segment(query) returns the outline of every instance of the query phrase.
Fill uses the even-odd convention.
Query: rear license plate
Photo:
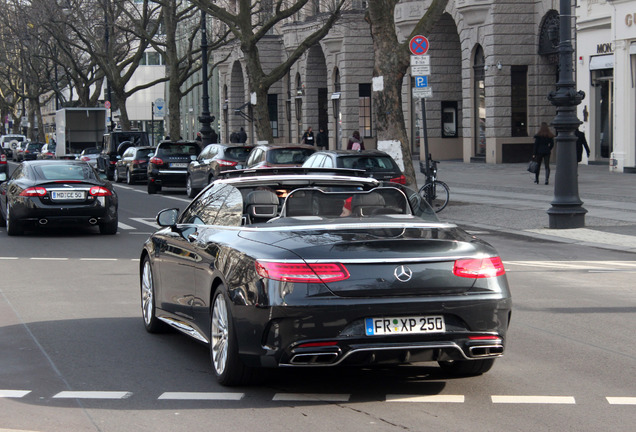
[[[430,333],[441,333],[445,332],[445,324],[443,316],[421,316],[417,317],[374,318],[369,318],[365,320],[366,336],[385,335],[415,334]]]
[[[51,191],[51,198],[54,200],[85,200],[85,191]]]
[[[169,167],[170,166],[172,168],[186,168],[188,167],[188,163],[170,163]]]

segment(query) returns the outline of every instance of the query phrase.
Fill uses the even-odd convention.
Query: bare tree
[[[395,24],[395,7],[400,0],[373,0],[368,3],[368,12],[365,19],[370,23],[374,49],[374,64],[373,77],[383,77],[383,90],[373,92],[373,104],[375,108],[378,141],[399,140],[403,158],[406,178],[409,185],[416,185],[415,175],[402,106],[402,86],[404,77],[410,64],[410,54],[408,45],[411,38],[416,35],[429,33],[440,18],[446,7],[449,0],[433,0],[427,11],[417,23],[409,36],[402,44],[398,41]]]
[[[289,71],[292,65],[311,47],[320,41],[329,31],[340,16],[340,11],[347,0],[334,0],[330,12],[320,16],[312,33],[300,42],[283,62],[268,72],[263,69],[258,47],[259,42],[277,25],[300,11],[310,0],[289,1],[285,0],[262,0],[258,1],[244,0],[223,1],[205,0],[192,0],[192,2],[225,24],[235,37],[244,56],[250,93],[255,93],[257,102],[254,108],[254,118],[256,130],[259,139],[273,141],[273,134],[270,123],[267,102],[267,97],[270,87],[283,78]]]

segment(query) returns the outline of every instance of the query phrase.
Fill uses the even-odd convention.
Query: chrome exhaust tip
[[[95,218],[90,218],[89,221],[90,224],[93,225],[97,224],[98,222],[99,221]]]
[[[40,219],[38,220],[40,221],[38,221],[40,225],[46,225],[48,222],[48,220],[44,218]]]
[[[290,361],[290,364],[295,365],[326,365],[334,363],[338,358],[338,353],[332,352],[326,352],[322,353],[306,353],[298,354],[294,355]]]
[[[503,345],[489,345],[487,346],[473,346],[469,348],[470,355],[473,357],[497,357],[503,355],[504,348]]]

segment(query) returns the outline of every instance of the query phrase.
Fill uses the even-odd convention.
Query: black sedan
[[[210,346],[212,368],[219,382],[227,386],[246,382],[258,367],[330,367],[340,365],[404,364],[435,361],[452,375],[474,375],[486,372],[503,353],[511,310],[510,292],[501,259],[492,247],[454,225],[439,222],[431,208],[413,191],[401,185],[383,184],[372,178],[317,174],[293,175],[283,174],[279,173],[230,172],[203,190],[179,216],[177,208],[160,211],[156,220],[163,228],[147,239],[140,257],[141,308],[146,331],[156,332],[168,325]]]
[[[217,178],[224,171],[242,169],[253,147],[254,146],[230,144],[210,144],[203,149],[196,159],[189,163],[186,184],[186,191],[188,196],[192,198],[206,186]]]
[[[201,150],[196,141],[162,141],[158,145],[154,152],[150,154],[150,158],[147,167],[147,179],[148,177],[147,190],[148,194],[154,194],[161,191],[163,187],[186,187],[187,168],[190,162],[196,159]]]
[[[97,225],[102,234],[116,234],[118,225],[118,203],[117,196],[111,184],[100,179],[94,169],[84,162],[69,160],[39,160],[23,162],[15,169],[8,181],[0,183],[0,223],[7,225],[7,233],[11,236],[23,234],[25,229],[46,225],[75,224]]]
[[[400,168],[393,158],[385,152],[374,150],[363,151],[343,150],[327,150],[314,153],[303,163],[303,167],[318,168],[348,168],[364,170],[368,175],[382,181],[386,181],[404,184],[406,183],[406,179]]]
[[[131,185],[139,181],[143,181],[147,180],[147,172],[148,162],[151,154],[155,152],[155,147],[147,146],[141,147],[129,147],[117,161],[114,168],[113,177],[114,181],[121,182],[125,180],[127,184]]]
[[[20,152],[18,159],[20,161],[35,160],[43,147],[44,143],[28,142],[25,147],[24,151]]]

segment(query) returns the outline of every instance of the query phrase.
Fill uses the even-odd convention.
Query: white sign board
[[[425,66],[412,66],[411,69],[411,75],[414,76],[422,76],[429,75],[431,74],[431,70],[430,66],[423,65]]]
[[[411,55],[410,58],[410,65],[411,67],[416,66],[430,66],[430,56],[428,55],[417,56],[415,55]]]
[[[416,88],[412,88],[412,94],[414,98],[431,98],[432,96],[432,88],[430,87],[420,87]]]

